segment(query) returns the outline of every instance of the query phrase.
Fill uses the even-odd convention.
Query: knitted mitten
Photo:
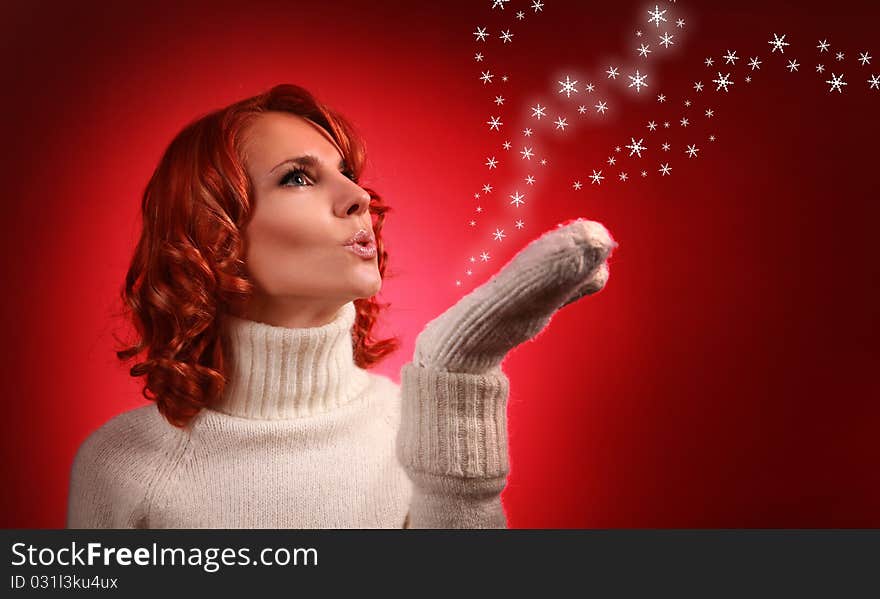
[[[609,275],[606,259],[617,245],[603,225],[593,221],[579,219],[558,226],[530,243],[488,281],[474,290],[428,324],[417,337],[413,363],[422,366],[429,366],[458,373],[481,373],[498,366],[511,349],[538,334],[549,322],[554,312],[584,296],[595,293],[604,287]]]
[[[604,287],[609,275],[606,259],[617,244],[601,224],[581,219],[557,227],[530,243],[489,280],[426,325],[417,338],[413,360],[402,367],[402,416],[397,442],[397,456],[414,485],[408,520],[412,528],[506,528],[506,518],[500,498],[509,471],[506,410],[510,382],[499,366],[507,351],[538,334],[548,323],[556,310]]]

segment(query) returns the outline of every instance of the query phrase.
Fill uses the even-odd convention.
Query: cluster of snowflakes
[[[710,101],[698,108],[688,96],[681,100],[684,109],[679,118],[648,120],[645,126],[646,131],[628,136],[628,141],[615,146],[606,161],[585,178],[572,181],[572,188],[578,192],[587,185],[600,187],[606,179],[624,184],[632,177],[624,167],[624,162],[631,161],[638,177],[647,178],[651,172],[661,177],[671,176],[676,154],[687,160],[699,158],[703,142],[715,142],[715,134],[700,135],[693,127],[698,119],[704,127],[717,115]],[[723,95],[729,93],[739,80],[747,85],[763,64],[761,55],[749,56],[748,63],[733,50],[728,49],[721,57],[717,68],[713,57],[708,57],[702,62],[709,71],[705,79],[693,82],[693,93],[705,99],[704,90]],[[675,44],[676,29],[682,29],[687,25],[684,18],[673,18],[668,8],[656,4],[648,13],[646,21],[649,33],[636,29],[637,46],[634,50],[637,57],[644,59]],[[578,116],[595,112],[600,118],[611,109],[608,97],[603,97],[601,85],[588,80],[579,88],[579,81],[566,74],[557,92],[570,99],[583,92],[595,98],[595,102],[581,103],[577,109]],[[611,64],[604,70],[605,84],[614,85],[619,79],[637,94],[650,87],[648,76],[638,69],[622,74],[620,65]],[[828,93],[842,93],[848,84],[842,63],[845,59],[844,51],[836,51],[833,58],[839,66],[829,68]],[[529,126],[522,130],[520,161],[547,166],[547,158],[536,159],[534,145],[529,141],[534,133]],[[773,33],[768,43],[770,55],[783,55],[791,45],[784,34]],[[833,54],[828,40],[820,40],[815,48],[820,58],[814,70],[823,75],[827,69],[820,59]],[[516,188],[509,196],[509,205],[518,208],[526,203],[526,195]],[[532,120],[548,118],[547,107],[538,103],[530,107]],[[489,115],[486,125],[490,131],[500,132],[504,124],[501,116]],[[665,134],[675,132],[679,135],[689,135],[690,139],[676,148]],[[485,27],[478,26],[473,33],[476,44],[485,43],[489,37]],[[555,129],[564,132],[572,115],[556,115]],[[880,75],[871,73],[866,81],[867,89],[880,90]],[[502,44],[512,43],[514,35],[510,29],[502,29],[498,37]],[[498,168],[500,161],[496,155],[489,155],[484,165],[490,171]],[[871,54],[862,51],[857,60],[860,68],[871,65]],[[479,78],[483,85],[491,85],[495,76],[489,70],[484,70]],[[495,189],[489,182],[473,195],[478,200]],[[650,166],[642,166],[642,160],[651,161],[649,149],[654,149],[662,157]],[[497,227],[491,235],[492,240],[500,242],[507,236],[503,228]],[[802,65],[793,57],[785,67],[791,73],[797,72]],[[537,14],[544,9],[542,0],[532,0],[530,8]],[[504,10],[509,0],[492,0],[492,9]],[[477,262],[477,256],[471,255],[464,273],[473,276],[472,264]],[[528,187],[537,182],[534,174],[528,173],[523,181]],[[657,93],[655,102],[662,104],[672,100],[662,93]],[[484,250],[479,252],[479,260],[486,263],[491,259],[490,253]],[[514,145],[506,139],[500,147],[508,153]],[[526,223],[520,218],[515,218],[513,227],[523,229]],[[505,97],[497,94],[493,102],[498,106],[504,105]],[[473,55],[476,62],[485,60],[481,51]],[[471,217],[466,224],[471,227],[477,227],[477,220]],[[650,35],[657,35],[656,48],[651,46]],[[517,11],[516,20],[525,19],[525,12]],[[738,80],[737,66],[747,72]],[[485,211],[481,205],[476,205],[475,212],[480,215]],[[506,83],[509,77],[502,75],[499,80]],[[629,154],[622,155],[625,147]]]
[[[736,65],[743,57],[738,56],[737,51],[728,49],[720,59],[720,70],[715,68],[715,58],[707,57],[702,64],[716,73],[711,81],[714,85],[714,93],[727,94],[737,82],[733,78]],[[830,79],[824,81],[829,85],[827,93],[843,93],[843,87],[847,85],[844,72],[841,65],[840,74],[832,70]],[[742,64],[747,73],[742,78],[742,82],[747,84],[751,82],[753,73],[760,70],[764,61],[759,55],[749,57],[749,61]],[[768,42],[770,55],[777,53],[783,55],[790,43],[786,41],[787,34],[774,34]],[[631,150],[628,157],[642,158],[642,152],[648,149],[644,144],[644,138],[631,136],[629,145],[623,146]],[[698,158],[700,150],[697,140],[692,143],[683,143],[679,149],[682,155],[688,158]],[[591,185],[601,185],[606,176],[603,172],[606,167],[594,168],[588,178]],[[664,160],[651,167],[661,176],[671,175],[672,169],[671,160]],[[651,120],[645,125],[649,135],[663,129],[668,129],[673,125],[668,121],[664,121],[661,126],[657,121]],[[880,90],[880,75],[871,73],[866,80],[866,87],[870,90]],[[860,53],[857,61],[860,68],[871,65],[871,56],[868,51]],[[830,45],[826,38],[818,42],[816,50],[819,55],[830,52]],[[712,107],[705,106],[698,118],[709,119],[717,115]],[[798,71],[800,64],[796,59],[788,59],[785,68],[791,73]],[[683,129],[692,124],[687,114],[683,114],[678,121],[678,127]],[[693,81],[693,92],[700,95],[706,86],[702,81]],[[673,145],[665,139],[659,146],[661,152],[668,153],[673,151]],[[616,175],[616,179],[622,183],[630,179],[626,171],[620,170]],[[819,61],[814,69],[816,73],[823,74],[827,68]],[[585,186],[580,180],[574,180],[571,187],[577,191]],[[839,51],[834,54],[836,61],[841,62],[845,60],[845,52]],[[608,166],[614,166],[619,160],[612,154],[607,160]],[[657,97],[657,102],[662,103],[667,101],[667,96],[661,93]],[[640,168],[639,173],[641,177],[648,177],[649,170]],[[682,104],[686,108],[691,107],[693,103],[690,99],[685,99]],[[713,142],[717,139],[713,133],[706,137],[707,142]],[[614,148],[614,153],[620,153],[623,149],[619,145]]]

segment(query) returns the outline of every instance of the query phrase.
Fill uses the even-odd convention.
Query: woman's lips
[[[354,243],[348,244],[343,247],[364,259],[370,259],[376,256],[377,250],[375,243],[372,241],[364,243]]]

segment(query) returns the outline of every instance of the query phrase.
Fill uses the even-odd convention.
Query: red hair
[[[145,351],[145,359],[129,368],[132,377],[145,377],[142,395],[153,402],[169,423],[182,428],[221,393],[227,381],[222,330],[225,316],[243,309],[254,288],[244,269],[244,241],[242,233],[252,214],[252,185],[243,163],[243,145],[247,127],[255,117],[268,111],[285,111],[309,119],[326,130],[339,145],[358,182],[366,163],[365,145],[350,123],[342,116],[317,101],[305,88],[283,84],[208,114],[188,124],[170,143],[142,194],[141,212],[143,227],[120,293],[125,317],[132,323],[138,337],[115,352],[123,363]],[[356,318],[352,331],[354,363],[361,368],[369,368],[400,347],[398,337],[376,340],[370,335],[379,313],[390,304],[380,304],[373,298],[355,300]],[[372,189],[362,186],[369,193],[380,275],[384,280],[387,258],[381,233],[388,208]]]

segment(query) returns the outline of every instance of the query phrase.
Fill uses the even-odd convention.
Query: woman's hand
[[[597,292],[603,288],[609,277],[607,259],[617,244],[602,224],[583,218],[559,225],[534,240],[518,253],[488,281],[468,294],[439,316],[428,323],[417,338],[413,361],[416,365],[454,372],[479,374],[498,366],[509,351],[523,342],[534,337],[547,326],[555,311],[583,297]]]

